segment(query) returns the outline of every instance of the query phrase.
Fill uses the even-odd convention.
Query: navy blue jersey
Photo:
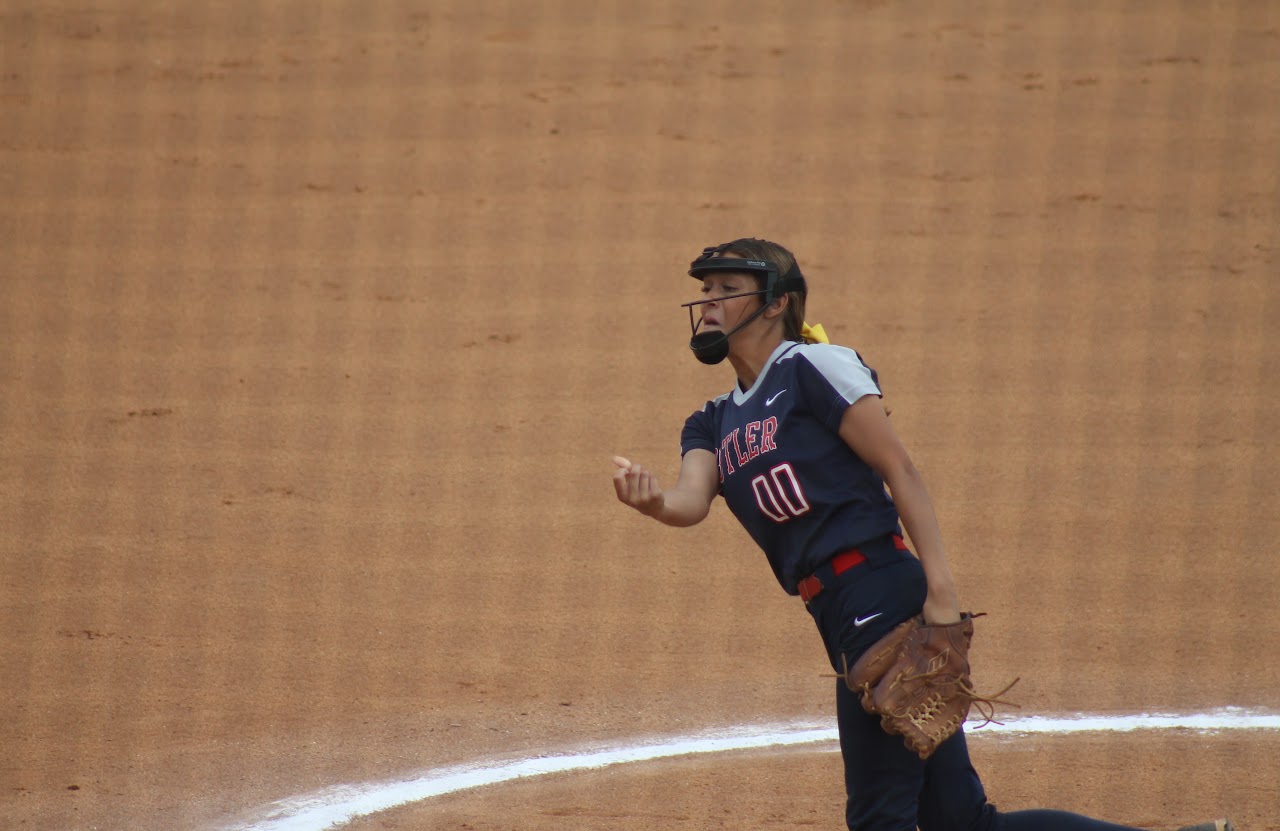
[[[744,391],[736,385],[731,392],[710,401],[687,419],[681,437],[681,454],[700,448],[716,453],[720,476],[720,492],[732,512],[764,551],[779,582],[789,594],[797,594],[797,584],[835,554],[882,535],[900,532],[898,514],[881,477],[848,447],[837,432],[846,408],[866,395],[881,396],[877,375],[854,350],[830,344],[807,344],[785,341],[774,351],[751,389]]]

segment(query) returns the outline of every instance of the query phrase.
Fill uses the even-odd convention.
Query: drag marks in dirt
[[[803,745],[830,745],[823,750],[834,750],[838,738],[835,728],[817,723],[749,725],[691,735],[636,740],[629,743],[550,752],[531,758],[483,761],[425,771],[406,780],[337,786],[272,803],[256,811],[249,820],[219,827],[220,831],[317,831],[336,829],[357,818],[452,793],[544,775],[603,769],[619,765],[674,757]],[[971,738],[1113,732],[1180,730],[1209,733],[1236,730],[1280,730],[1280,713],[1228,708],[1195,714],[1166,714],[1029,716],[992,724],[970,732]]]

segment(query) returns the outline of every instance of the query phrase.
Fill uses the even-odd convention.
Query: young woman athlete
[[[887,419],[877,375],[854,350],[827,343],[824,332],[803,322],[807,287],[793,255],[777,243],[747,238],[703,250],[688,273],[701,281],[704,299],[689,303],[693,353],[706,364],[728,360],[737,376],[735,386],[688,417],[681,436],[682,461],[675,486],[664,490],[650,469],[615,456],[614,486],[619,500],[645,515],[672,526],[692,526],[705,518],[718,495],[762,549],[783,589],[805,601],[837,673],[898,624],[921,613],[928,624],[959,621],[960,605],[932,504],[923,480]],[[888,735],[841,679],[836,681],[836,710],[847,792],[846,823],[854,831],[1115,831],[1132,829],[1065,812],[1041,809],[1001,813],[989,802],[969,757],[963,728],[923,761],[897,736]],[[1227,820],[1185,827],[1182,831],[1232,831]],[[916,549],[914,555],[903,541],[903,527]]]

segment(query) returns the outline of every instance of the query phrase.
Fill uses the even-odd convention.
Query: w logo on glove
[[[951,651],[948,647],[940,654],[931,659],[928,665],[927,672],[932,673],[939,673],[949,663]]]

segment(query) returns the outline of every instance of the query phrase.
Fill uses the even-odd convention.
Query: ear
[[[783,294],[770,303],[764,314],[767,318],[775,318],[780,316],[785,312],[789,305],[789,295]]]

